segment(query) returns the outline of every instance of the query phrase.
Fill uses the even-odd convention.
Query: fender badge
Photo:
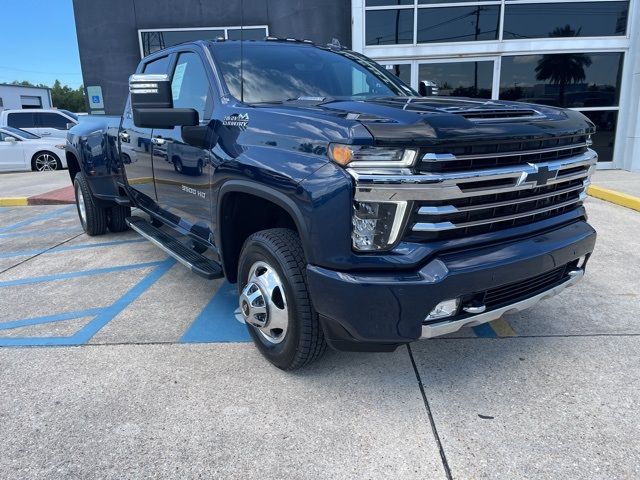
[[[234,113],[224,117],[222,124],[225,126],[233,126],[243,128],[247,128],[249,121],[249,117],[248,113]]]

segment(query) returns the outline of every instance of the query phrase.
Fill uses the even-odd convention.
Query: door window
[[[174,71],[172,81],[172,89],[173,103],[175,108],[192,108],[198,111],[200,120],[210,118],[212,106],[211,101],[212,97],[210,89],[209,79],[200,58],[197,54],[190,52],[184,52],[179,55]]]
[[[12,127],[17,128],[35,128],[35,123],[34,114],[31,112],[18,112],[14,113],[9,113],[8,115],[7,124]]]
[[[167,73],[168,68],[169,64],[169,56],[165,56],[154,60],[146,64],[144,68],[143,73],[148,74],[163,74]]]
[[[60,130],[67,130],[67,123],[72,123],[71,120],[57,113],[44,112],[42,113],[34,113],[37,126],[43,128],[52,128]]]

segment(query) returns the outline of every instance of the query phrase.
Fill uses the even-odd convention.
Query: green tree
[[[66,85],[63,86],[59,80],[56,80],[51,90],[53,106],[57,108],[64,109],[74,112],[82,112],[86,111],[86,105],[84,92],[84,88],[81,86],[76,89],[74,89]]]
[[[579,82],[585,80],[586,76],[584,69],[593,63],[589,55],[580,53],[565,53],[563,54],[553,54],[543,55],[535,69],[536,75],[536,79],[542,81],[549,80],[558,86],[559,105],[564,107],[566,85]],[[550,33],[550,37],[575,37],[580,35],[580,30],[576,31],[572,29],[569,25],[562,27],[558,27]]]

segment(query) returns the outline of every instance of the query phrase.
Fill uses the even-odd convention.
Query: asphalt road
[[[0,347],[0,411],[0,478],[279,478],[560,478],[585,479],[640,478],[640,213],[597,200],[587,199],[591,220],[600,235],[584,281],[532,309],[500,320],[485,328],[467,329],[449,337],[416,343],[390,354],[352,354],[331,352],[310,368],[291,374],[272,368],[253,347],[243,326],[235,317],[236,288],[223,281],[204,281],[131,232],[91,238],[82,233],[72,206],[0,208]]]

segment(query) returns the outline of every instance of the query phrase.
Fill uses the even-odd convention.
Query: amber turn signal
[[[335,144],[330,145],[330,155],[333,161],[343,166],[345,166],[350,163],[353,157],[353,152],[351,148],[347,145]]]

